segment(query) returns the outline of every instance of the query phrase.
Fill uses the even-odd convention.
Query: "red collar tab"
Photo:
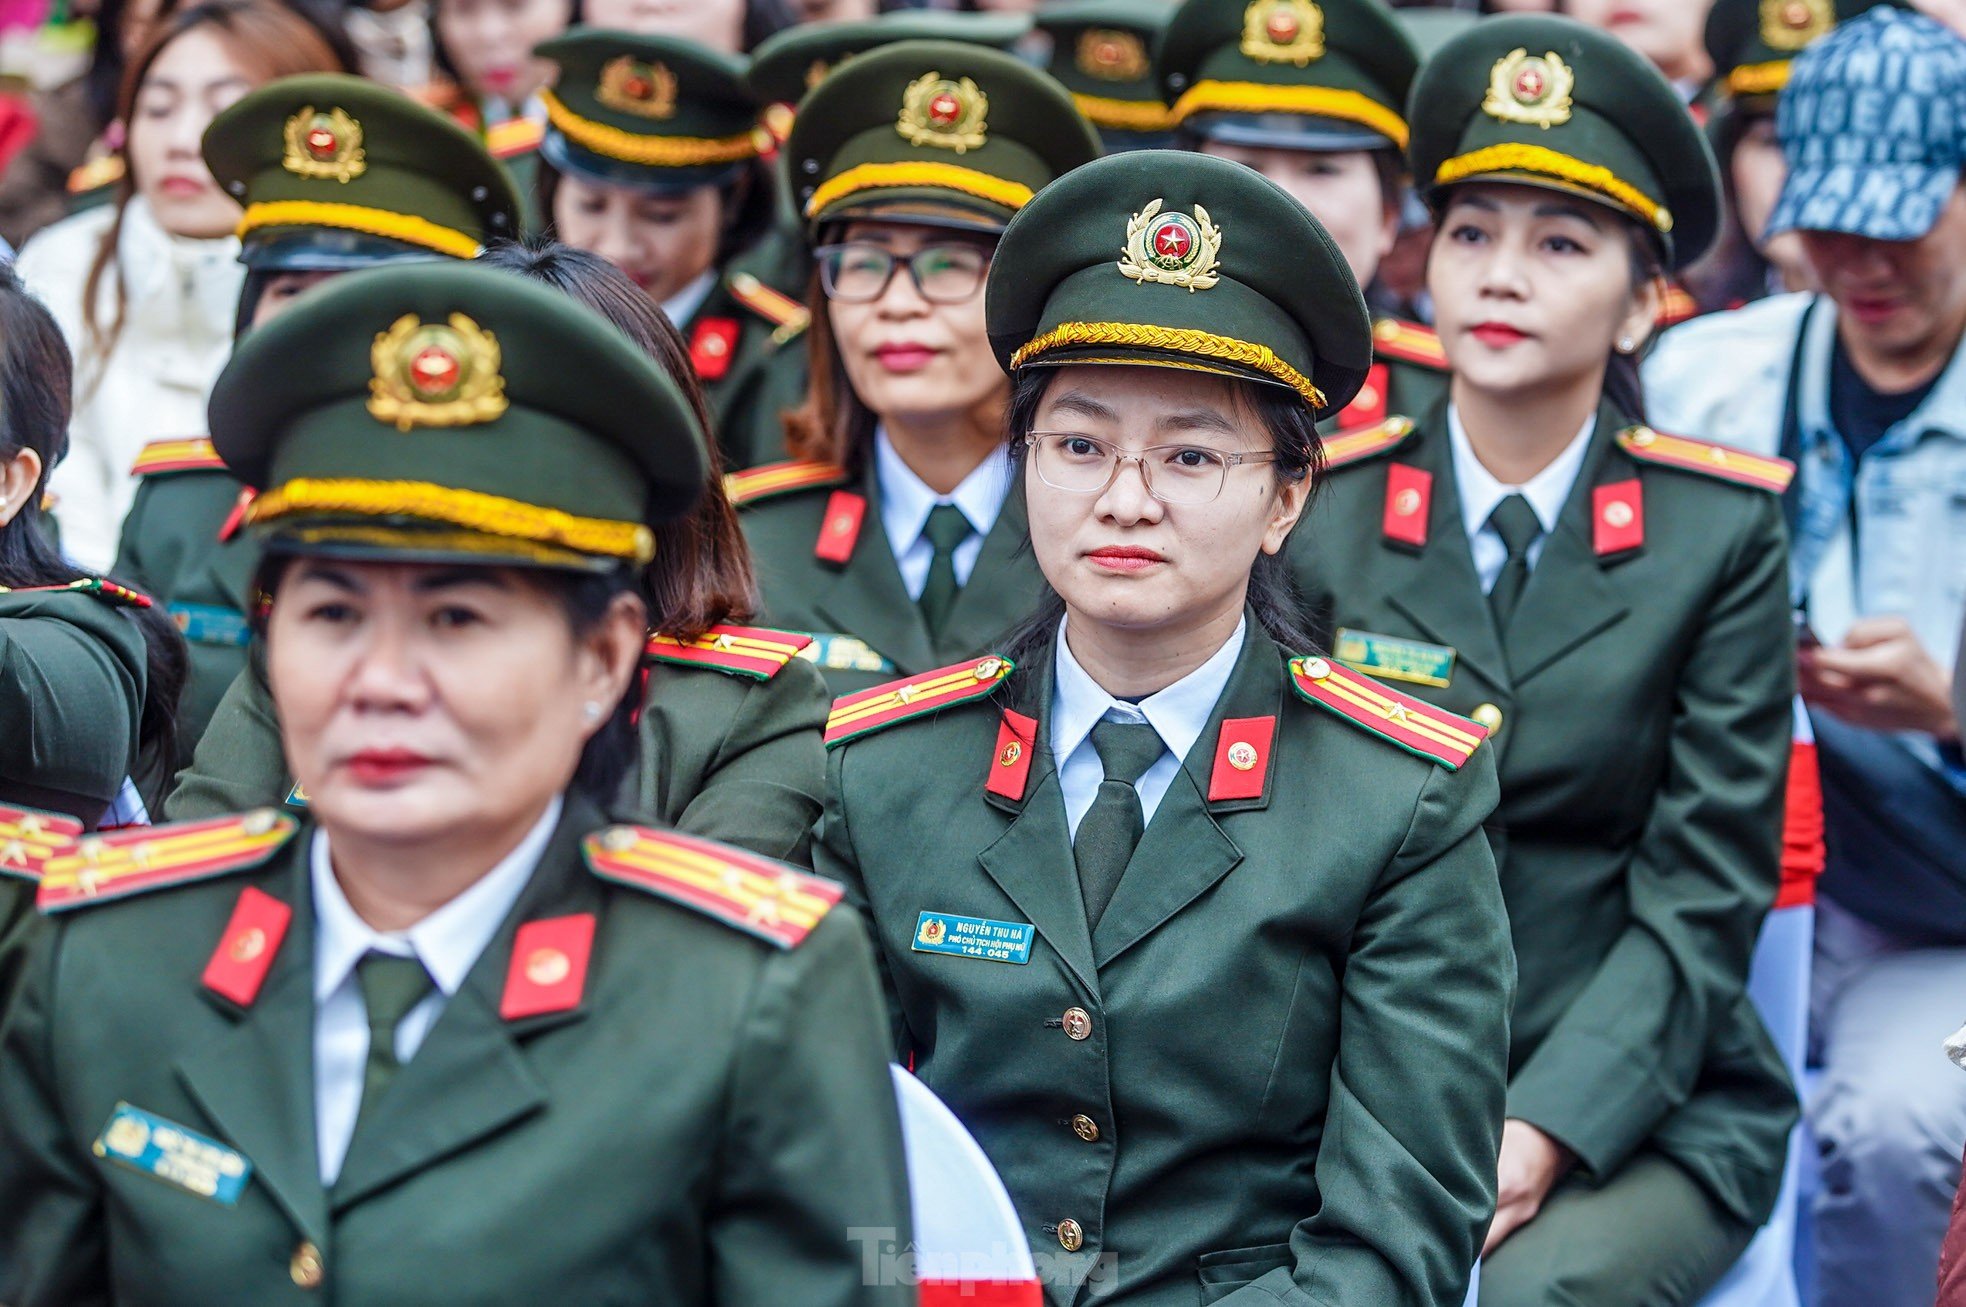
[[[1375,425],[1384,421],[1387,415],[1388,393],[1388,367],[1382,363],[1374,363],[1369,369],[1365,380],[1352,400],[1337,416],[1337,431],[1344,432]]]
[[[692,330],[689,349],[692,366],[698,378],[703,381],[719,381],[727,375],[731,367],[739,335],[739,325],[735,319],[726,317],[707,317],[699,320]]]
[[[1208,796],[1209,801],[1260,799],[1264,794],[1270,769],[1276,721],[1274,715],[1250,718],[1225,719],[1219,732]]]
[[[843,566],[851,558],[861,530],[867,509],[867,501],[864,496],[851,491],[837,490],[829,498],[814,549],[814,556],[823,561]]]
[[[242,1007],[252,1007],[281,945],[293,916],[291,906],[250,885],[242,890],[225,930],[201,977],[206,988]]]
[[[1014,801],[1022,801],[1025,795],[1034,751],[1037,723],[1035,719],[1009,710],[1004,710],[986,784],[987,792]]]
[[[1642,486],[1637,478],[1601,485],[1593,489],[1593,541],[1595,554],[1601,558],[1635,550],[1644,544],[1644,520]]]
[[[591,912],[525,922],[516,932],[500,1009],[501,1019],[512,1020],[576,1009],[582,1000],[597,921]]]
[[[1403,463],[1393,463],[1388,466],[1387,484],[1382,523],[1383,536],[1389,541],[1414,548],[1424,547],[1427,542],[1433,477],[1431,472]]]
[[[247,511],[256,497],[257,491],[249,486],[241,489],[235,503],[221,527],[217,538],[221,543],[230,541],[243,525]]]

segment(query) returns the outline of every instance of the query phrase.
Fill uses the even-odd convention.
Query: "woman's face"
[[[1268,462],[1225,467],[1219,494],[1209,502],[1167,504],[1149,494],[1138,464],[1123,461],[1106,489],[1095,494],[1057,488],[1044,479],[1044,450],[1027,449],[1024,481],[1034,555],[1046,579],[1065,602],[1071,621],[1135,634],[1181,635],[1240,611],[1257,556],[1278,552],[1305,506],[1309,480],[1283,481]],[[1267,454],[1273,447],[1268,430],[1245,396],[1243,383],[1169,368],[1083,365],[1060,369],[1046,389],[1033,432],[1066,433],[1134,456],[1152,447],[1149,463],[1164,493],[1174,493],[1175,465],[1207,466],[1235,453]],[[1051,435],[1064,456],[1093,447]]]
[[[268,671],[287,758],[322,826],[377,840],[416,843],[473,825],[494,830],[535,814],[570,783],[583,747],[624,694],[644,640],[641,602],[624,595],[594,632],[577,636],[557,596],[516,569],[355,562],[306,557],[290,564],[268,620]]]
[[[1287,191],[1328,230],[1361,287],[1371,284],[1382,259],[1390,252],[1397,230],[1398,211],[1387,204],[1376,165],[1369,151],[1319,152],[1207,142],[1201,152],[1245,164]]]
[[[1743,129],[1728,160],[1738,218],[1751,243],[1781,272],[1785,284],[1791,289],[1814,288],[1815,279],[1799,234],[1787,231],[1770,240],[1762,238],[1786,180],[1787,168],[1772,115],[1757,115]]]
[[[332,271],[312,270],[279,272],[269,275],[254,308],[251,325],[257,327],[269,322],[286,310],[306,291],[338,275]]]
[[[1705,79],[1713,70],[1705,50],[1703,33],[1710,0],[1564,0],[1560,8],[1570,16],[1613,35],[1656,66],[1671,81]]]
[[[436,11],[437,37],[463,84],[474,96],[516,107],[548,83],[554,65],[531,54],[536,45],[562,32],[571,20],[571,0],[438,0]]]
[[[152,62],[135,96],[127,148],[134,184],[165,231],[177,236],[195,239],[214,239],[232,234],[242,213],[237,203],[220,189],[204,162],[200,148],[201,136],[216,114],[252,89],[256,80],[238,62],[231,48],[208,25],[190,30],[170,42]]]
[[[1429,260],[1427,284],[1434,301],[1437,330],[1456,379],[1488,392],[1529,391],[1583,383],[1594,374],[1600,379],[1614,342],[1645,340],[1656,305],[1656,288],[1650,284],[1635,294],[1632,284],[1632,251],[1626,225],[1605,206],[1554,191],[1511,184],[1471,184],[1455,188],[1439,224]]]
[[[583,23],[588,26],[633,32],[638,34],[682,37],[730,54],[742,54],[746,0],[585,0]]]
[[[724,225],[723,191],[716,187],[703,187],[678,195],[652,195],[630,189],[586,181],[571,174],[562,174],[555,189],[552,218],[561,240],[612,262],[659,302],[671,298],[713,266]]]
[[[925,298],[907,271],[897,264],[883,292],[869,303],[850,303],[835,299],[828,302],[830,324],[850,383],[863,404],[883,418],[969,413],[1008,387],[988,344],[981,276],[974,293],[959,303],[937,303]],[[993,252],[994,241],[986,237],[909,224],[871,221],[848,223],[838,244],[874,247],[896,257],[947,247]]]

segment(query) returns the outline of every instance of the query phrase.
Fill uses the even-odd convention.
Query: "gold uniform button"
[[[1089,1143],[1097,1141],[1100,1137],[1100,1130],[1096,1122],[1084,1114],[1078,1114],[1071,1117],[1070,1124],[1074,1132],[1081,1140]]]
[[[1062,1248],[1069,1252],[1078,1251],[1084,1244],[1083,1228],[1074,1220],[1068,1218],[1060,1222],[1057,1229],[1057,1238]]]
[[[304,1290],[318,1288],[324,1280],[324,1265],[319,1249],[310,1241],[302,1241],[295,1249],[290,1259],[289,1270],[293,1283]]]
[[[1064,1031],[1072,1041],[1085,1041],[1092,1032],[1092,1021],[1090,1016],[1084,1009],[1077,1007],[1070,1007],[1063,1013],[1062,1022]]]
[[[1492,734],[1498,732],[1504,720],[1503,712],[1494,704],[1485,702],[1475,708],[1471,715],[1472,719],[1486,728]]]

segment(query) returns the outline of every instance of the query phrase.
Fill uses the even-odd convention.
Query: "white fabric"
[[[701,274],[671,297],[661,302],[661,307],[672,323],[680,330],[684,328],[699,310],[716,283],[717,274],[714,268]]]
[[[1488,522],[1496,506],[1510,494],[1521,493],[1534,511],[1544,533],[1528,547],[1528,566],[1533,570],[1578,477],[1595,427],[1595,413],[1588,417],[1578,433],[1558,456],[1528,481],[1520,485],[1506,485],[1493,476],[1479,459],[1453,405],[1448,410],[1449,438],[1463,519],[1476,569],[1484,594],[1493,587],[1506,561],[1508,552],[1499,533]]]
[[[185,240],[167,235],[138,197],[129,203],[116,255],[98,285],[97,316],[105,329],[115,321],[117,273],[126,281],[128,297],[124,327],[106,359],[88,347],[82,300],[88,272],[115,215],[114,205],[88,210],[47,227],[26,243],[15,265],[24,284],[53,314],[75,358],[75,405],[68,456],[48,478],[65,552],[83,569],[107,572],[116,555],[121,523],[134,497],[136,482],[128,473],[139,451],[153,439],[202,436],[207,431],[206,402],[212,384],[229,356],[243,275],[237,239]]]
[[[323,1185],[334,1184],[356,1126],[369,1042],[367,1011],[355,972],[356,965],[370,950],[420,959],[436,987],[404,1017],[396,1029],[397,1060],[407,1065],[524,890],[560,817],[563,802],[556,796],[537,823],[510,853],[472,886],[403,932],[378,933],[358,916],[346,899],[333,870],[326,831],[316,830],[310,850],[310,871],[315,914],[314,993],[315,1000],[314,1065],[318,1164]]]
[[[1222,647],[1193,672],[1136,704],[1114,699],[1088,674],[1072,655],[1065,639],[1066,621],[1062,621],[1056,644],[1054,690],[1048,739],[1055,758],[1062,759],[1058,774],[1069,826],[1074,837],[1104,777],[1104,767],[1091,740],[1091,730],[1100,719],[1151,724],[1162,739],[1164,751],[1135,784],[1145,821],[1150,822],[1190,750],[1208,724],[1240,654],[1247,631],[1245,617]]]
[[[874,448],[883,526],[909,596],[918,600],[924,588],[933,556],[933,546],[923,533],[932,508],[950,502],[962,512],[972,531],[954,550],[953,564],[958,585],[966,585],[986,537],[995,523],[1012,483],[1008,454],[1000,450],[989,455],[948,495],[939,495],[909,468],[894,448],[884,428],[877,428]]]
[[[917,1078],[899,1066],[890,1063],[910,1183],[916,1271],[922,1280],[922,1303],[958,1303],[982,1284],[1027,1283],[1031,1304],[1042,1301],[1036,1269],[1021,1222],[1007,1190],[985,1153],[951,1110]]]

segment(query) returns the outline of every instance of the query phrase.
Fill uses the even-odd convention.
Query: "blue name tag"
[[[235,610],[212,605],[173,602],[166,605],[166,609],[189,643],[243,648],[249,643],[251,632],[246,617]]]
[[[125,1103],[119,1103],[92,1149],[96,1155],[151,1176],[179,1188],[229,1207],[235,1206],[252,1172],[252,1165],[239,1153],[197,1132]]]
[[[1033,924],[975,918],[925,910],[919,917],[912,948],[917,951],[1021,965],[1028,963],[1035,932]]]
[[[1379,678],[1445,688],[1451,681],[1457,652],[1449,646],[1342,628],[1335,632],[1333,656],[1341,663]]]

